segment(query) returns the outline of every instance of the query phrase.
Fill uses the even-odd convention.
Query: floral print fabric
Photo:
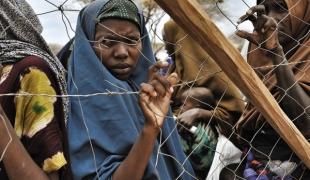
[[[14,97],[15,117],[14,122],[10,119],[13,125],[17,135],[18,135],[26,149],[38,165],[47,173],[58,170],[67,164],[63,151],[62,142],[62,134],[57,119],[55,109],[57,98],[55,89],[47,74],[38,68],[34,67],[29,67],[19,74],[16,85],[18,90],[16,92],[18,95]],[[0,81],[0,85],[12,76],[11,71],[14,65],[7,65],[3,67]]]

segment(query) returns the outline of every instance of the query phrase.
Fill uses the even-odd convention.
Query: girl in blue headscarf
[[[173,119],[169,110],[169,101],[177,78],[175,73],[168,77],[160,76],[157,72],[168,65],[167,63],[155,63],[148,36],[142,16],[133,2],[129,0],[97,0],[89,5],[80,12],[72,52],[68,61],[68,92],[71,96],[70,110],[68,123],[69,147],[73,173],[75,179],[161,179],[166,180],[179,178],[184,179],[193,179],[194,175],[191,167],[182,150]],[[139,91],[139,95],[134,92]]]

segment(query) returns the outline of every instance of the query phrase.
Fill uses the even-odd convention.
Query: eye
[[[128,45],[132,45],[133,46],[137,45],[140,41],[140,39],[135,37],[133,38],[127,38],[123,40],[125,41],[122,41]]]
[[[103,47],[108,47],[109,48],[115,45],[116,43],[117,45],[117,40],[114,39],[104,38],[99,41],[100,45],[105,46]]]
[[[98,40],[98,43],[101,48],[103,47],[106,48],[110,48],[118,44],[119,43],[121,43],[128,46],[136,46],[140,42],[140,38],[138,37],[102,37],[102,38]]]

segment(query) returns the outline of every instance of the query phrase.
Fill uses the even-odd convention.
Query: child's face
[[[95,52],[98,57],[109,71],[117,78],[121,80],[127,80],[133,72],[137,64],[140,54],[142,47],[140,39],[140,32],[137,26],[131,22],[126,20],[112,19],[107,19],[97,24],[96,27],[95,42],[93,47]]]

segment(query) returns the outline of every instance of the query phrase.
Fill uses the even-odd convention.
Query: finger
[[[247,20],[251,21],[253,25],[254,24],[255,24],[257,20],[256,16],[252,15],[247,15],[247,14],[242,16],[238,19],[237,24],[240,24]]]
[[[140,92],[140,97],[142,101],[143,105],[144,104],[148,103],[150,98],[147,94],[142,92],[141,94]],[[140,102],[141,102],[141,101],[140,100]]]
[[[181,120],[180,122],[183,126],[187,127],[187,128],[191,126],[191,122],[190,124],[188,121],[184,119],[185,120]]]
[[[176,85],[179,80],[177,73],[174,73],[170,74],[167,78],[167,79],[169,82],[171,86],[172,86]]]
[[[158,80],[163,84],[167,91],[168,90],[170,90],[168,89],[172,86],[170,82],[171,81],[169,81],[167,76],[157,75],[156,78]]]
[[[264,18],[265,16],[267,20],[261,30],[262,33],[266,33],[265,32],[270,30],[272,31],[276,30],[277,26],[277,21],[276,23],[275,19],[267,17],[269,16],[264,15]]]
[[[246,39],[250,42],[256,44],[254,45],[259,45],[259,44],[256,40],[254,36],[255,36],[255,34],[247,32],[248,31],[238,30],[235,34],[242,38]]]
[[[168,89],[166,89],[165,85],[161,82],[158,80],[158,76],[157,79],[153,79],[150,83],[153,87],[156,92],[159,96],[163,97],[165,96]]]
[[[158,71],[162,68],[166,67],[170,64],[168,62],[164,61],[159,61],[154,64],[155,65],[150,66],[149,70],[149,74],[147,75],[149,75],[149,79],[153,79],[154,77],[154,75],[156,75]]]
[[[262,16],[260,15],[266,14],[265,7],[264,5],[257,5],[252,7],[245,13],[248,15],[254,15],[254,13],[257,13],[257,16]]]
[[[189,118],[189,115],[185,113],[185,115],[183,112],[182,114],[178,116],[178,122],[182,125],[186,126],[191,125],[189,124],[187,119]]]
[[[264,27],[263,29],[262,27],[262,33],[263,31],[266,40],[265,41],[263,45],[265,48],[270,50],[273,49],[277,48],[280,45],[278,39],[278,34],[276,21],[272,18],[269,18]]]
[[[170,85],[169,91],[171,94],[175,91],[174,90],[173,86],[175,86],[179,80],[177,73],[174,73],[170,74],[167,78],[167,79],[169,82],[171,86]]]
[[[165,93],[169,92],[171,95],[173,92],[173,85],[176,84],[177,80],[177,74],[175,73],[173,73],[167,77],[162,76],[158,74],[153,75],[153,79],[150,83],[154,88],[157,93],[161,96],[166,96],[167,94]]]
[[[153,97],[156,97],[158,95],[154,88],[151,84],[146,83],[142,83],[140,87],[140,91],[142,95],[142,93],[148,94]]]

